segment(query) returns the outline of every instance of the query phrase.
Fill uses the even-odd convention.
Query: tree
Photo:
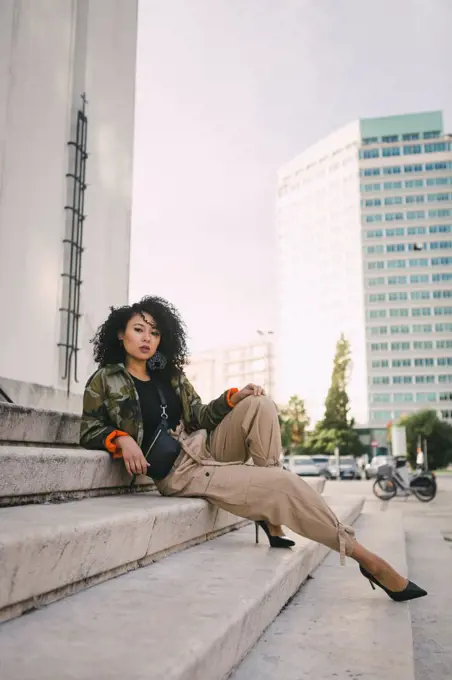
[[[338,342],[337,342],[330,387],[325,402],[325,412],[323,420],[318,422],[307,444],[312,453],[324,453],[333,454],[337,446],[341,454],[358,456],[363,454],[365,449],[360,440],[357,432],[353,429],[354,425],[353,419],[349,419],[349,400],[347,392],[347,387],[350,371],[351,358],[350,345],[342,333]]]
[[[429,468],[433,470],[439,468],[445,467],[450,462],[452,462],[452,426],[444,421],[440,420],[435,411],[429,410],[423,410],[401,418],[400,424],[406,426],[407,446],[407,451],[409,460],[411,465],[415,466],[416,460],[416,455],[419,438],[421,439],[421,446],[424,447],[424,441],[427,441],[427,455]]]
[[[333,364],[333,368],[330,387],[325,402],[325,413],[323,421],[323,425],[325,429],[345,428],[349,426],[348,416],[349,408],[349,401],[347,393],[347,386],[351,359],[349,342],[345,338],[342,333],[336,347],[336,351]]]
[[[295,395],[290,397],[288,405],[279,410],[279,419],[281,430],[281,437],[284,450],[294,451],[302,447],[304,443],[306,430],[310,422],[303,399]]]

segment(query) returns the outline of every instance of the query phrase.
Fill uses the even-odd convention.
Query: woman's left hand
[[[230,397],[230,401],[234,406],[238,403],[244,399],[249,396],[265,396],[265,390],[261,386],[250,383],[247,385],[238,392],[237,392]]]

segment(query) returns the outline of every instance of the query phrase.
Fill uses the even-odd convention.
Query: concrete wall
[[[79,340],[79,384],[72,383],[72,393],[81,394],[86,379],[93,368],[89,340],[108,312],[109,306],[127,303],[128,296],[137,11],[137,0],[3,0],[0,4],[0,310],[2,330],[0,342],[0,387],[3,379],[35,384],[28,398],[21,387],[22,399],[32,406],[37,384],[42,386],[55,395],[55,402],[45,406],[61,409],[69,408],[75,402],[64,398],[63,351],[57,347],[64,322],[61,313],[64,260],[63,240],[65,236],[69,159],[67,143],[73,133],[75,117],[82,91],[87,95],[88,134],[87,189],[85,207],[84,253],[82,262],[81,317]]]

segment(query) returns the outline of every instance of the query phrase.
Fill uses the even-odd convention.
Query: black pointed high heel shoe
[[[384,586],[371,574],[367,571],[364,567],[360,566],[360,571],[364,577],[368,579],[373,590],[375,590],[375,586],[377,586],[386,592],[386,593],[393,601],[400,602],[408,601],[422,597],[428,594],[426,591],[410,581],[403,591],[392,591]]]
[[[259,543],[259,527],[261,527],[266,535],[269,541],[271,547],[276,548],[289,548],[295,546],[295,542],[285,537],[271,535],[267,525],[265,521],[255,521],[256,540],[256,544]]]

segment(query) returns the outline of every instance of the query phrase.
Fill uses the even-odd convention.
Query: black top
[[[144,433],[142,445],[142,450],[145,455],[149,448],[154,433],[161,421],[161,410],[159,394],[156,388],[157,381],[154,377],[149,381],[143,381],[132,376],[136,388],[138,393],[143,422]],[[167,403],[168,425],[168,429],[175,429],[181,420],[182,412],[181,401],[169,382],[163,381],[158,381],[158,384],[163,393]]]

